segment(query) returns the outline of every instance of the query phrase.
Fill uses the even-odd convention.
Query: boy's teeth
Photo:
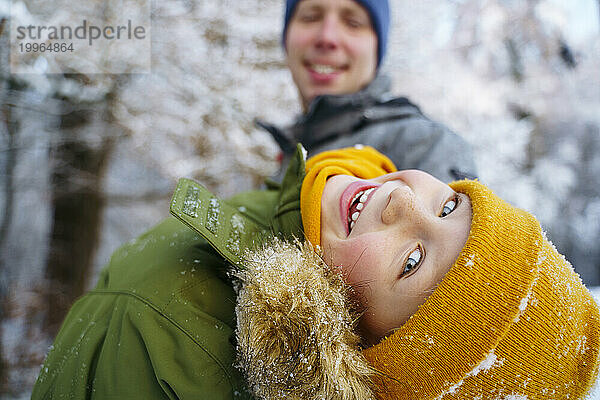
[[[376,188],[372,188],[365,191],[357,193],[357,197],[360,196],[360,200],[359,198],[360,203],[365,203],[368,198],[369,194]],[[356,200],[356,197],[355,198]]]
[[[351,205],[355,203],[358,198],[359,202],[356,205],[356,210],[352,215],[348,217],[348,221],[350,225],[351,230],[354,226],[355,222],[358,218],[360,214],[360,211],[364,208],[364,204],[368,198],[369,194],[376,188],[373,188],[357,193],[352,200]]]

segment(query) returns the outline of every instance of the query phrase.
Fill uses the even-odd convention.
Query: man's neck
[[[335,94],[327,94],[316,96],[308,105],[303,107],[303,117],[309,117],[315,113],[320,108],[324,106],[341,106],[349,104],[362,104],[369,101],[369,99],[374,99],[379,97],[390,90],[391,86],[391,80],[386,74],[378,73],[372,81],[359,91],[351,93],[334,95]]]

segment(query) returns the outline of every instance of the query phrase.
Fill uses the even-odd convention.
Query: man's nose
[[[421,222],[425,219],[425,214],[423,208],[419,205],[415,194],[408,185],[403,185],[396,188],[389,194],[388,202],[382,213],[382,219],[384,224],[395,224],[407,222],[413,224]]]
[[[339,42],[339,22],[336,17],[331,15],[327,15],[323,20],[319,31],[317,40],[316,44],[317,48],[325,50],[330,50],[334,49],[338,46]]]

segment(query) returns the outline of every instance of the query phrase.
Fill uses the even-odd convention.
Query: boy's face
[[[384,175],[373,180],[362,180],[348,175],[337,175],[327,181],[322,198],[321,227],[321,244],[325,262],[329,265],[340,266],[347,282],[355,288],[362,304],[366,308],[359,325],[363,335],[370,344],[374,344],[393,330],[403,325],[425,301],[453,265],[466,242],[470,231],[472,215],[470,199],[464,194],[455,193],[450,187],[425,172],[414,170],[407,170]]]
[[[298,90],[305,110],[310,102],[318,95],[327,94],[343,94],[356,92],[365,86],[374,78],[377,65],[377,36],[373,29],[368,12],[359,4],[353,0],[303,0],[298,3],[289,23],[285,41],[286,47],[286,61]]]

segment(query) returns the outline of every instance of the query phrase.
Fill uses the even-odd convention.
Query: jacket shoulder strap
[[[216,251],[232,264],[239,268],[243,268],[242,257],[246,249],[257,246],[268,232],[267,227],[261,225],[244,215],[236,208],[217,197],[200,184],[190,179],[182,178],[178,182],[170,204],[170,211],[173,216],[183,222],[207,240]]]

